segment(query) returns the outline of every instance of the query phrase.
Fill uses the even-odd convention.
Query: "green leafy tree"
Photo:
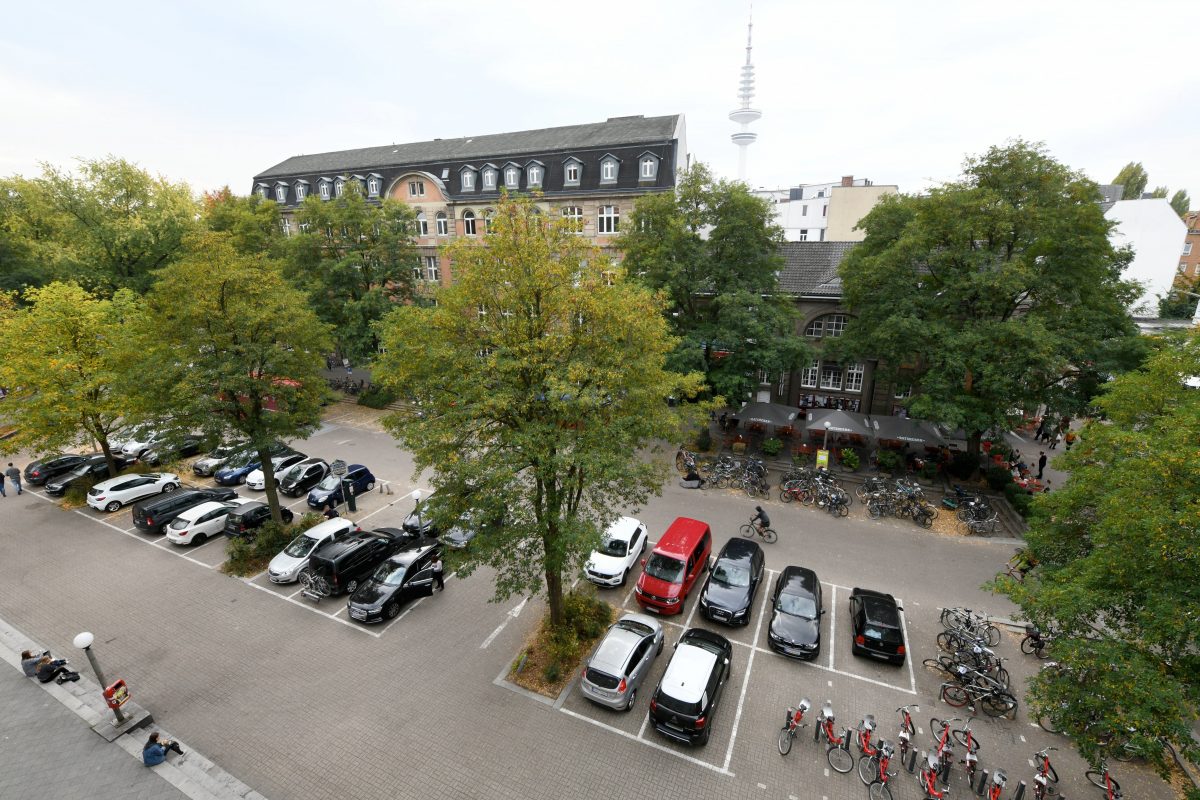
[[[881,379],[920,387],[908,406],[913,415],[962,427],[968,434],[969,453],[978,453],[982,432],[1007,422],[1008,410],[1051,402],[1059,412],[1081,409],[1103,376],[1139,355],[1136,330],[1125,308],[1136,290],[1119,279],[1127,254],[1114,251],[1108,240],[1109,225],[1095,200],[1096,185],[1050,158],[1040,146],[1018,142],[966,161],[964,179],[919,196],[888,196],[861,221],[867,239],[849,253],[841,268],[845,302],[854,316],[837,348],[859,360],[879,358]]]
[[[1197,278],[1191,278],[1181,275],[1176,278],[1174,286],[1166,295],[1159,298],[1159,317],[1163,319],[1190,319],[1194,317],[1197,305],[1197,298],[1188,292],[1199,294],[1198,289],[1200,282]]]
[[[53,257],[43,254],[42,250],[50,246],[61,223],[44,206],[30,202],[31,195],[36,196],[36,189],[30,182],[18,177],[0,180],[0,292],[17,292],[18,298],[26,288],[40,286],[54,279],[50,263]]]
[[[438,291],[436,307],[405,305],[391,310],[380,329],[386,352],[376,361],[375,379],[416,400],[422,413],[396,413],[385,424],[413,455],[417,471],[431,469],[443,522],[469,509],[474,522],[504,516],[506,522],[475,537],[463,569],[467,574],[480,563],[495,568],[497,600],[519,592],[546,590],[552,626],[564,622],[564,577],[576,571],[618,509],[640,506],[659,490],[666,473],[661,459],[644,459],[639,451],[678,432],[678,418],[665,401],[668,396],[687,397],[699,390],[699,375],[673,375],[663,364],[675,343],[668,333],[661,298],[603,261],[595,248],[558,222],[537,213],[530,199],[501,199],[485,244],[462,241],[451,246],[456,282]]]
[[[18,428],[16,435],[0,443],[6,452],[28,449],[37,452],[49,452],[95,440],[106,457],[111,476],[118,472],[109,442],[127,409],[127,394],[120,388],[133,352],[129,345],[135,320],[140,316],[138,297],[126,289],[109,299],[99,298],[75,284],[54,282],[39,288],[26,289],[20,309],[10,300],[0,312],[0,340],[5,342],[5,355],[0,361],[0,384],[9,390],[2,407],[6,421]]]
[[[276,257],[284,256],[283,248],[286,240],[281,228],[281,216],[278,205],[255,194],[244,196],[235,196],[227,185],[218,191],[205,193],[201,200],[202,213],[201,220],[204,228],[211,231],[230,234],[235,247],[241,252],[247,254],[266,253]]]
[[[1172,207],[1181,218],[1185,218],[1190,209],[1190,199],[1187,190],[1179,189],[1171,197],[1169,202]]]
[[[415,211],[400,201],[384,199],[378,203],[367,199],[356,181],[347,180],[341,196],[325,202],[310,194],[295,213],[300,233],[291,239],[287,275],[309,294],[312,303],[321,319],[334,327],[339,352],[356,359],[372,356],[378,348],[374,325],[395,302],[412,299],[413,273],[421,264],[414,244]]]
[[[1139,199],[1144,191],[1148,181],[1148,175],[1141,162],[1129,162],[1112,181],[1113,184],[1122,185],[1123,189],[1122,199]]]
[[[171,416],[177,423],[205,431],[213,437],[232,435],[250,443],[259,453],[273,519],[281,519],[269,447],[282,438],[303,438],[319,425],[321,402],[328,391],[320,373],[329,344],[328,329],[309,307],[304,294],[285,282],[280,264],[262,255],[240,253],[236,235],[208,233],[189,239],[188,255],[161,271],[148,296],[139,337],[144,367],[137,372],[143,377],[138,407],[144,415]]]
[[[792,370],[811,354],[807,344],[796,332],[797,315],[790,299],[778,291],[777,272],[783,264],[779,251],[783,231],[773,223],[771,204],[750,194],[745,184],[715,180],[705,165],[699,164],[680,174],[675,191],[640,198],[619,242],[627,272],[651,288],[663,290],[669,299],[668,314],[679,344],[668,363],[678,371],[701,369],[713,392],[739,401],[758,387],[758,369],[774,375]]]
[[[1167,198],[1169,190],[1166,186],[1157,186],[1149,193],[1151,198],[1159,198],[1163,199]]]
[[[1200,751],[1190,732],[1200,703],[1200,627],[1195,624],[1200,603],[1200,461],[1194,455],[1200,437],[1200,395],[1193,385],[1200,373],[1200,335],[1193,331],[1163,338],[1142,369],[1115,378],[1097,402],[1107,421],[1087,425],[1074,449],[1060,456],[1061,466],[1071,473],[1065,485],[1038,500],[1039,508],[1025,539],[1036,566],[1021,584],[1002,577],[993,584],[1019,604],[1026,617],[1045,629],[1058,630],[1049,653],[1062,669],[1041,671],[1031,682],[1030,699],[1036,713],[1047,716],[1072,736],[1089,762],[1118,752],[1126,742],[1164,768],[1166,755],[1156,740],[1162,737],[1194,762]]]

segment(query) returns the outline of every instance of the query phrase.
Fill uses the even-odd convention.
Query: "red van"
[[[644,570],[637,583],[634,597],[643,609],[663,614],[675,614],[681,612],[688,593],[698,577],[708,566],[711,549],[711,533],[708,523],[680,516],[670,526],[656,544],[648,559],[642,561]]]

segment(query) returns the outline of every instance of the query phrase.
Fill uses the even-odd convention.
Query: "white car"
[[[289,469],[307,458],[303,453],[290,453],[272,458],[275,481],[278,486],[281,481]],[[250,489],[265,490],[265,477],[263,471],[259,468],[249,473],[244,483]]]
[[[601,548],[592,552],[585,568],[585,576],[595,584],[609,587],[623,585],[638,559],[645,552],[647,541],[646,526],[637,519],[623,516],[617,519],[606,531]]]
[[[87,504],[94,509],[112,512],[116,511],[126,504],[150,496],[174,491],[180,484],[179,477],[172,473],[147,473],[143,474],[132,474],[109,479],[96,484],[88,493]]]
[[[289,583],[297,580],[300,574],[308,565],[311,553],[327,541],[338,539],[358,529],[356,524],[346,518],[333,518],[320,523],[305,531],[298,536],[281,552],[274,557],[268,567],[268,578],[273,583]]]
[[[251,498],[238,498],[227,501],[209,501],[181,512],[167,527],[166,538],[174,544],[183,546],[203,544],[208,538],[222,533],[228,513],[239,506],[251,502]]]
[[[121,454],[130,460],[139,458],[153,446],[163,441],[166,437],[166,432],[147,428],[139,428],[132,431],[129,438],[122,443]]]

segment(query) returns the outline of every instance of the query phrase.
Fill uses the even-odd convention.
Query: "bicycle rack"
[[[904,765],[907,771],[911,774],[915,774],[915,769],[917,758],[917,754],[918,748],[914,746],[912,750],[907,764]]]
[[[1013,800],[1022,800],[1023,797],[1026,790],[1026,781],[1021,781],[1018,785],[1017,789],[1014,795]]]
[[[980,778],[977,787],[973,787],[977,796],[982,797],[985,793],[985,789],[988,783],[989,771],[985,769],[980,772]]]

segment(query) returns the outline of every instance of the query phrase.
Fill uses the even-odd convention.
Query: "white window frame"
[[[800,229],[798,237],[798,241],[808,241],[809,231],[808,229]]]
[[[566,206],[561,209],[562,217],[571,225],[573,234],[580,235],[583,233],[584,225],[583,207],[579,206]]]
[[[475,187],[474,182],[475,175],[473,170],[464,170],[461,174],[462,189],[465,191],[473,191]]]
[[[425,280],[429,282],[440,282],[440,268],[438,256],[425,256]]]
[[[281,219],[281,225],[284,235],[290,237],[291,233],[291,222],[289,216],[283,216]]]
[[[911,396],[912,390],[911,384],[902,389],[897,386],[894,390],[894,400],[902,400],[907,399]]]
[[[601,165],[601,180],[607,182],[617,181],[618,165],[616,161],[612,159],[605,159]]]
[[[831,314],[826,316],[824,336],[828,338],[838,338],[843,334],[848,321],[848,316],[844,314]]]
[[[294,188],[294,192],[296,201],[299,202],[303,200],[306,196],[306,191],[307,187],[303,184],[297,184]]]
[[[283,185],[276,185],[275,190],[276,198],[277,202],[282,203],[286,202],[287,198],[287,186]]]
[[[449,232],[447,215],[443,212],[438,212],[435,217],[435,225],[436,235],[441,236],[447,236]]]
[[[504,169],[505,184],[506,188],[519,188],[520,173],[518,169],[511,166]]]
[[[337,179],[334,183],[334,194],[335,198],[340,198],[344,191],[345,181],[342,179]]]
[[[1186,256],[1190,256],[1192,253],[1193,246],[1191,242],[1185,242],[1183,249],[1182,255]]]
[[[419,262],[416,266],[414,266],[412,271],[414,280],[419,281],[423,280],[423,274],[422,267]]]
[[[844,370],[840,365],[829,363],[823,363],[821,369],[820,388],[824,390],[834,390],[838,391],[842,390],[844,375]]]
[[[542,178],[542,168],[535,165],[529,167],[527,171],[527,186],[530,187],[541,186]]]
[[[860,363],[852,363],[846,367],[845,376],[845,391],[858,393],[862,392],[865,370],[864,364]]]
[[[367,183],[368,196],[373,197],[377,197],[380,192],[380,179],[373,177],[369,177]]]
[[[788,375],[786,371],[781,371],[779,377],[777,385],[777,395],[783,398],[786,394],[787,380]]]
[[[492,190],[496,188],[496,170],[492,169],[487,169],[483,171],[483,188],[486,190]]]
[[[330,185],[329,181],[321,181],[319,184],[319,192],[321,199],[326,201],[330,199]]]
[[[469,210],[463,211],[462,219],[464,223],[464,235],[471,236],[477,236],[477,219],[473,211]]]
[[[573,184],[579,183],[581,174],[580,165],[576,162],[571,162],[566,165],[564,172],[564,179],[566,183]]]
[[[657,167],[657,160],[648,156],[642,159],[640,163],[641,168],[640,173],[641,179],[652,179],[656,177]]]
[[[804,331],[804,337],[811,338],[817,339],[822,338],[824,329],[824,316],[819,316],[807,324]]]
[[[820,374],[820,359],[813,359],[809,365],[801,370],[801,388],[817,388]]]
[[[409,182],[409,193],[410,197],[425,197],[425,191],[424,182],[421,180],[414,180]]]
[[[486,209],[482,216],[484,232],[484,235],[490,235],[492,232],[492,223],[496,214],[493,209]]]
[[[619,206],[613,205],[603,205],[598,207],[597,216],[597,235],[613,235],[619,232],[620,218]]]
[[[425,213],[422,211],[417,213],[416,218],[418,235],[423,236],[428,236],[429,234],[428,221]]]

